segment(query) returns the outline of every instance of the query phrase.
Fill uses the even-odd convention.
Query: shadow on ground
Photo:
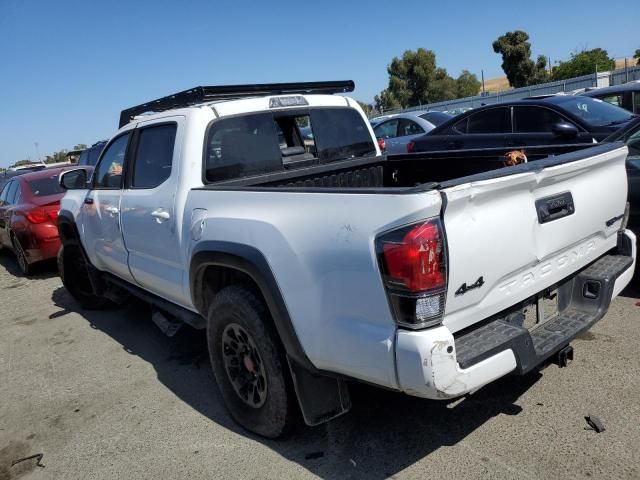
[[[513,403],[540,378],[540,374],[502,379],[458,403],[454,406],[415,398],[362,385],[353,385],[351,390],[354,407],[350,413],[323,426],[312,428],[302,427],[286,440],[266,440],[248,433],[237,426],[228,415],[222,403],[210,369],[204,334],[191,330],[184,330],[171,338],[165,337],[150,319],[148,307],[136,302],[120,309],[118,316],[108,311],[89,311],[80,309],[63,287],[53,291],[52,300],[62,310],[51,316],[60,316],[72,311],[78,312],[95,328],[104,332],[120,343],[128,353],[139,356],[155,368],[159,380],[178,397],[194,409],[226,428],[262,443],[289,460],[324,478],[350,477],[385,478],[410,466],[441,447],[454,445],[498,414],[518,415],[522,408]]]
[[[15,255],[8,248],[2,248],[0,251],[0,266],[4,267],[7,271],[9,273],[15,277],[23,278],[31,280],[43,280],[58,276],[58,272],[55,259],[42,261],[34,264],[33,273],[27,277],[22,274],[18,265]]]

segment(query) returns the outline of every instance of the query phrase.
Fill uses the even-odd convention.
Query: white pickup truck
[[[524,374],[549,361],[572,356],[569,342],[604,316],[610,303],[632,278],[636,255],[636,237],[624,227],[627,190],[625,168],[626,146],[605,145],[505,168],[482,157],[453,160],[424,154],[381,156],[370,125],[356,101],[336,94],[353,90],[353,81],[196,88],[122,111],[120,130],[108,143],[91,175],[81,168],[63,173],[59,181],[68,191],[61,204],[59,228],[63,246],[58,261],[64,285],[83,307],[97,308],[135,294],[151,303],[165,332],[171,334],[183,323],[206,330],[213,371],[225,402],[233,417],[247,429],[270,438],[283,434],[301,411],[306,424],[317,424],[349,411],[349,381],[361,381],[425,398],[448,399],[467,394],[507,374]]]

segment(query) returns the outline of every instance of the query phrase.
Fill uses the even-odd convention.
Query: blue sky
[[[530,33],[534,57],[541,53],[555,60],[567,59],[571,52],[584,48],[605,47],[613,57],[624,57],[640,47],[640,12],[635,1],[622,0],[605,4],[591,0],[474,2],[470,0],[382,2],[373,1],[277,2],[174,0],[98,1],[0,0],[0,166],[7,166],[20,159],[37,157],[35,141],[42,156],[78,143],[90,144],[115,133],[120,109],[197,85],[350,79],[356,82],[355,98],[369,102],[387,83],[386,64],[407,49],[425,48],[435,50],[439,64],[455,76],[466,68],[479,76],[482,68],[486,79],[502,75],[500,56],[492,52],[491,41],[508,30],[521,29]]]

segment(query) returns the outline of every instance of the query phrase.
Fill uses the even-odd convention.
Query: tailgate
[[[627,147],[615,145],[603,145],[573,153],[460,179],[441,186],[446,201],[443,215],[448,247],[448,287],[444,323],[451,331],[456,332],[530,297],[584,267],[615,246],[627,197],[627,181],[625,167]]]

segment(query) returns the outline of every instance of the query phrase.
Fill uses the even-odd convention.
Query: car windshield
[[[63,193],[65,192],[59,184],[57,175],[46,178],[41,178],[27,181],[28,187],[32,194],[37,197]]]
[[[580,118],[590,125],[597,126],[604,126],[620,124],[632,119],[635,116],[628,111],[598,99],[581,96],[567,96],[563,97],[555,97],[553,101],[572,114]]]
[[[454,117],[446,113],[440,112],[429,112],[424,114],[420,115],[420,117],[436,126],[438,126]]]

